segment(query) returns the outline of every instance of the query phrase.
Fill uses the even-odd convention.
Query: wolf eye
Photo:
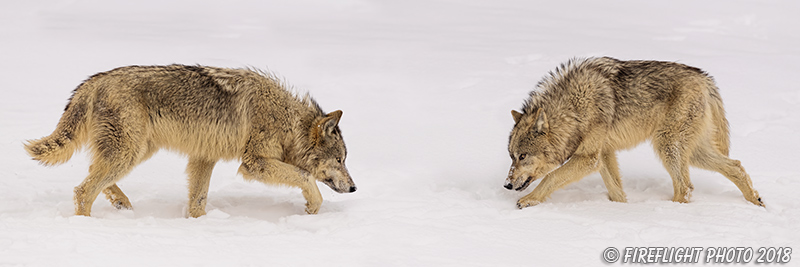
[[[522,153],[524,154],[520,154],[518,158],[519,161],[520,159],[520,161],[525,159],[527,155],[526,153]]]

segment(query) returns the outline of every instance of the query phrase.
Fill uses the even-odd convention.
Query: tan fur
[[[188,155],[189,161],[186,171],[189,178],[189,216],[196,217],[204,215],[209,181],[213,167],[218,160],[242,160],[239,171],[248,180],[299,187],[307,201],[306,212],[316,214],[323,200],[315,182],[319,180],[338,192],[353,192],[356,188],[344,164],[346,150],[338,125],[342,111],[325,114],[311,97],[297,98],[274,77],[257,71],[241,69],[228,69],[198,66],[171,65],[167,66],[128,66],[93,75],[76,89],[55,130],[50,136],[28,142],[24,148],[35,159],[48,166],[66,162],[76,150],[88,143],[92,157],[89,175],[75,190],[76,214],[90,216],[92,204],[101,190],[116,208],[132,208],[129,200],[116,184],[136,165],[152,156],[157,150],[164,148]]]
[[[764,205],[757,191],[753,189],[751,180],[739,161],[728,158],[729,148],[729,130],[721,98],[713,79],[704,72],[696,68],[677,63],[653,61],[622,61],[606,57],[570,61],[542,80],[526,102],[521,112],[511,111],[516,123],[510,135],[508,150],[513,162],[505,188],[523,191],[532,181],[543,178],[539,185],[529,194],[517,202],[519,209],[544,202],[554,191],[599,170],[612,201],[626,202],[616,157],[616,151],[631,148],[647,140],[651,141],[673,181],[674,193],[673,201],[684,203],[689,201],[693,186],[689,178],[689,165],[722,173],[738,187],[748,201],[760,206]]]

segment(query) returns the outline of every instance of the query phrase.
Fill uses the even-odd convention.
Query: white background
[[[47,1],[5,1],[0,4],[0,244],[0,265],[63,266],[578,266],[603,265],[601,254],[606,247],[653,246],[800,247],[799,179],[800,83],[800,1],[345,1],[141,1]],[[236,174],[239,162],[219,162],[212,177],[206,217],[186,219],[187,195],[184,157],[164,150],[138,167],[119,184],[135,206],[133,211],[116,211],[101,196],[94,205],[92,217],[73,217],[72,189],[86,176],[89,164],[84,151],[62,166],[46,168],[30,160],[22,148],[23,141],[51,134],[72,91],[87,76],[121,66],[172,63],[261,68],[276,72],[299,91],[311,93],[326,111],[344,110],[341,126],[350,153],[346,162],[359,189],[355,194],[338,194],[319,183],[325,200],[318,215],[305,215],[301,191],[246,182]],[[519,211],[514,202],[538,184],[521,193],[502,188],[510,163],[506,147],[513,121],[509,111],[518,108],[539,79],[568,58],[590,56],[676,61],[705,69],[718,81],[731,125],[731,157],[742,161],[768,208],[761,208],[746,202],[737,188],[720,174],[692,169],[694,192],[691,204],[672,203],[672,182],[647,143],[618,155],[629,203],[611,203],[598,173],[554,193],[546,203]]]

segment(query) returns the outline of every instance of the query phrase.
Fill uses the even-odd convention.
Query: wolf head
[[[544,176],[561,164],[562,160],[557,158],[557,151],[560,149],[551,136],[550,126],[545,111],[541,108],[532,113],[522,113],[512,110],[512,115],[516,123],[510,135],[508,150],[509,154],[512,159],[512,164],[504,187],[507,189],[520,191],[524,190],[534,181]]]
[[[318,181],[322,182],[338,193],[347,193],[356,191],[356,187],[345,165],[345,161],[347,154],[346,148],[338,124],[342,114],[341,109],[328,114],[314,122],[311,131],[311,136],[313,147],[309,152],[308,157],[310,163],[307,169]]]

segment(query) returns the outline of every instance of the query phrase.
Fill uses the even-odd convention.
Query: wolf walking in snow
[[[554,191],[578,180],[591,173],[599,170],[612,201],[627,202],[623,191],[615,151],[630,148],[649,139],[672,179],[674,190],[673,202],[688,203],[693,186],[689,178],[689,165],[721,173],[736,185],[748,201],[759,206],[764,205],[757,191],[753,189],[751,179],[739,162],[729,158],[729,129],[719,92],[712,78],[700,69],[677,63],[654,61],[622,61],[607,57],[572,60],[562,65],[543,79],[525,102],[521,113],[511,110],[515,124],[511,132],[508,149],[513,162],[504,188],[523,191],[535,180],[543,178],[539,185],[529,194],[518,200],[517,207],[523,208],[539,204],[549,197]]]
[[[116,184],[135,166],[150,157],[161,148],[177,151],[188,155],[189,161],[186,171],[189,178],[189,216],[196,217],[204,215],[211,171],[218,160],[242,160],[238,172],[249,180],[299,187],[307,202],[306,213],[316,214],[323,200],[315,181],[321,181],[338,193],[354,192],[356,188],[345,166],[346,149],[338,124],[342,114],[340,110],[325,114],[316,102],[308,96],[299,97],[289,92],[279,80],[262,72],[244,69],[230,69],[199,66],[171,65],[167,66],[128,66],[93,75],[76,88],[54,132],[49,136],[28,142],[24,147],[32,157],[45,165],[61,164],[69,160],[73,153],[87,143],[92,157],[89,175],[74,189],[75,215],[90,215],[93,202],[101,191],[117,209],[132,208],[129,200]]]

